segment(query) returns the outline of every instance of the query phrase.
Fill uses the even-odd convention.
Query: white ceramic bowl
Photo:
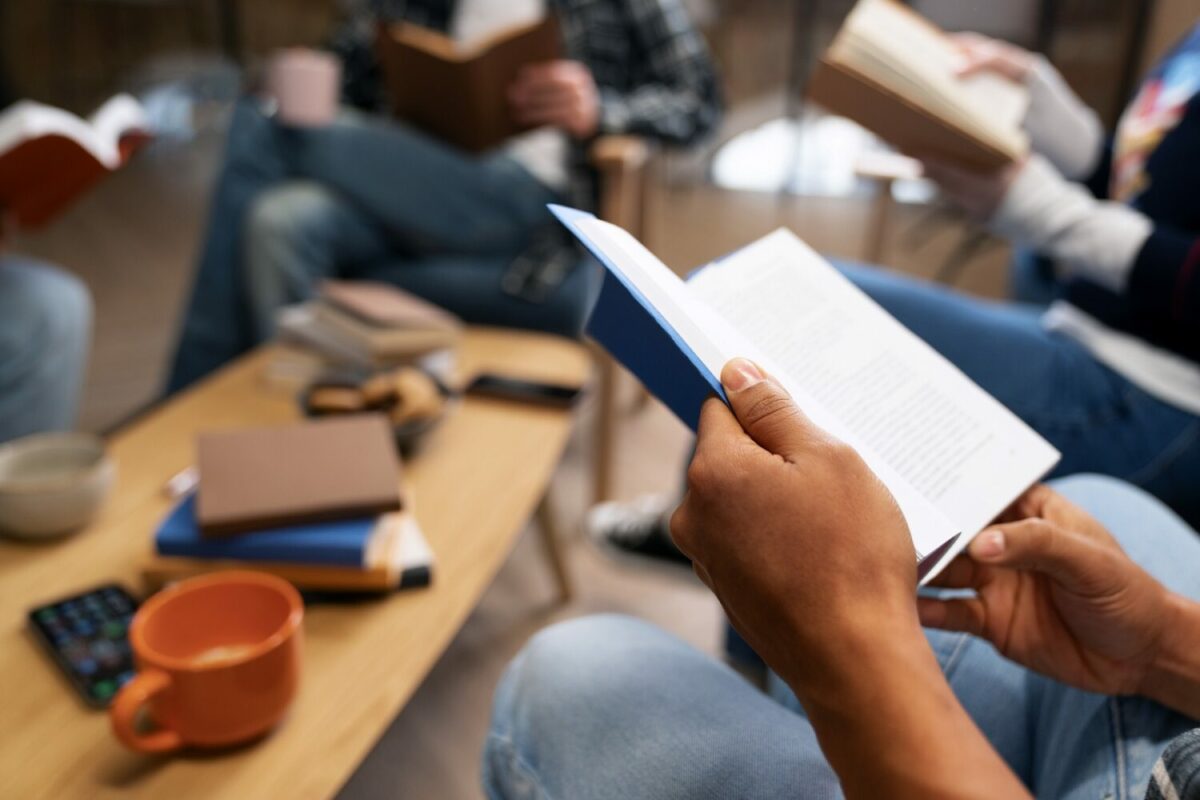
[[[24,437],[0,446],[0,532],[23,539],[44,539],[63,535],[83,527],[92,519],[108,495],[115,478],[115,464],[106,453],[102,440],[92,435],[77,433],[47,433]]]

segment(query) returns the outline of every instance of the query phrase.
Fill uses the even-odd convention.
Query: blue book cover
[[[599,260],[606,270],[600,293],[586,327],[586,332],[628,369],[661,401],[693,430],[697,428],[701,406],[709,396],[725,397],[718,377],[711,372],[678,332],[631,282],[614,262],[578,226],[578,221],[596,218],[592,214],[563,206],[549,205],[550,210],[579,241]]]
[[[273,529],[217,538],[206,538],[201,535],[194,513],[195,493],[180,501],[160,526],[155,537],[156,550],[160,555],[207,559],[225,559],[359,567],[364,564],[366,550],[377,521],[377,517],[363,518]]]

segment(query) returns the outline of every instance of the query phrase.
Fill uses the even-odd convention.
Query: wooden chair
[[[612,135],[602,137],[593,144],[591,159],[600,177],[599,217],[623,228],[636,237],[643,238],[645,234],[647,195],[647,165],[652,151],[646,140],[637,137]],[[595,348],[598,402],[594,428],[593,501],[599,502],[609,499],[611,492],[616,430],[618,366],[607,353]]]
[[[646,169],[651,149],[646,141],[635,136],[609,135],[601,137],[593,144],[590,157],[599,177],[600,191],[598,214],[602,219],[622,227],[639,238],[644,234],[646,205]],[[598,347],[593,347],[598,401],[594,425],[593,492],[595,501],[605,500],[610,494],[618,410],[616,400],[618,366],[609,355]],[[542,545],[558,589],[560,601],[566,603],[573,597],[573,586],[549,492],[542,499],[536,511],[536,522]]]

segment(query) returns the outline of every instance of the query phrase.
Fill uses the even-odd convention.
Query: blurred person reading
[[[277,308],[309,297],[322,277],[386,280],[442,305],[469,321],[576,334],[583,323],[579,310],[598,287],[599,273],[580,262],[546,209],[549,202],[595,205],[594,176],[587,164],[587,144],[601,133],[632,133],[674,143],[689,143],[713,129],[721,109],[710,53],[678,0],[391,0],[354,4],[333,48],[343,61],[345,110],[327,127],[298,128],[277,123],[252,99],[238,104],[168,387],[178,390],[272,335]],[[527,66],[506,93],[515,119],[535,129],[479,156],[466,154],[379,113],[387,104],[373,47],[379,22],[405,21],[464,39],[547,14],[557,15],[566,58]]]
[[[975,36],[960,37],[965,56],[964,73],[988,70],[1029,86],[1031,101],[1024,125],[1034,150],[1028,158],[992,175],[971,174],[948,164],[927,163],[926,173],[996,234],[1012,242],[1020,252],[1013,273],[1014,303],[992,303],[878,271],[848,268],[852,278],[877,301],[1054,444],[1063,454],[1056,475],[1095,471],[1125,479],[1158,496],[1196,527],[1200,521],[1200,320],[1200,140],[1200,29],[1198,25],[1150,72],[1126,110],[1110,143],[1093,111],[1084,106],[1046,59],[1008,44]]]

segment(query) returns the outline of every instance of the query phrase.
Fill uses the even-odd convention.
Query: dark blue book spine
[[[661,320],[648,310],[641,299],[610,272],[606,271],[600,294],[587,326],[587,332],[645,385],[647,389],[666,405],[686,424],[695,431],[698,424],[700,409],[705,399],[714,393],[705,375],[699,371],[689,355],[676,342]]]

